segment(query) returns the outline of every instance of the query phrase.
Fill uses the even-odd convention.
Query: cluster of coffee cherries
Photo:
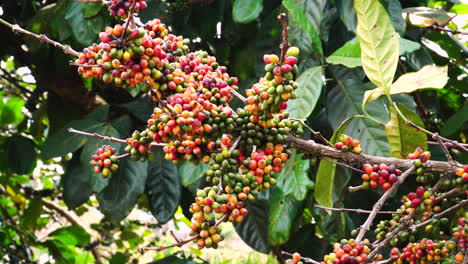
[[[299,54],[299,49],[296,47],[290,47],[287,51],[283,62],[280,62],[279,56],[272,54],[264,55],[265,68],[266,74],[258,83],[254,84],[251,88],[246,91],[247,98],[246,102],[248,105],[247,110],[257,116],[261,117],[265,123],[266,126],[269,126],[267,122],[274,114],[282,113],[287,107],[287,99],[296,99],[296,94],[294,91],[298,86],[294,80],[298,73],[297,64],[297,57]]]
[[[244,206],[243,202],[238,200],[237,196],[228,194],[221,194],[219,186],[214,186],[212,187],[207,187],[202,190],[197,190],[197,196],[194,203],[190,206],[190,212],[193,212],[191,227],[191,236],[197,237],[195,241],[200,249],[205,247],[210,248],[210,247],[217,248],[219,242],[223,240],[223,238],[220,234],[221,230],[219,226],[222,216],[228,215],[227,220],[233,222],[242,222],[248,211]]]
[[[367,239],[362,241],[362,243],[358,243],[352,239],[348,240],[344,239],[339,243],[335,243],[333,247],[334,248],[333,252],[325,256],[324,255],[324,260],[320,263],[325,264],[347,263],[354,264],[367,263],[368,259],[368,254],[370,253],[369,242]],[[375,260],[378,261],[382,259],[382,255],[378,255]]]
[[[163,77],[165,71],[172,71],[168,68],[170,63],[174,61],[180,56],[188,52],[188,45],[190,41],[180,36],[176,36],[169,33],[165,25],[161,23],[157,18],[140,27],[128,27],[126,31],[124,26],[118,24],[113,27],[107,27],[105,31],[100,33],[99,36],[101,43],[92,45],[84,49],[75,62],[78,67],[78,73],[82,74],[84,78],[97,78],[106,83],[113,83],[120,87],[129,88],[134,88],[141,84],[147,85],[141,85],[143,92],[150,87],[155,89],[159,87],[158,80],[163,78],[163,82],[167,82]]]
[[[455,172],[457,176],[461,177],[464,182],[468,182],[468,165],[466,165],[462,168],[457,168]]]
[[[140,10],[144,10],[147,6],[147,4],[145,0],[105,0],[104,3],[108,8],[111,16],[120,16],[118,17],[126,18],[130,9],[133,4],[133,12],[137,13]]]
[[[455,246],[453,242],[438,241],[428,240],[430,239],[425,239],[418,242],[413,243],[409,243],[401,252],[398,248],[393,248],[390,253],[390,257],[393,262],[397,264],[410,263],[429,263],[438,262],[448,257],[451,248]]]
[[[285,263],[286,264],[303,264],[303,262],[301,260],[301,255],[298,253],[296,252],[292,254],[291,259],[286,260]]]
[[[458,225],[453,230],[453,236],[455,240],[456,238],[458,252],[455,257],[456,262],[462,262],[465,256],[465,252],[468,247],[468,222],[467,218],[463,217],[462,217],[458,219]]]
[[[421,148],[418,147],[413,153],[408,154],[408,157],[409,159],[414,161],[414,165],[417,169],[416,174],[420,175],[423,171],[423,164],[427,162],[430,158],[431,157],[431,153],[429,151],[425,151],[423,152]],[[418,172],[419,169],[422,172]]]
[[[94,172],[98,174],[101,173],[103,178],[107,178],[111,173],[116,173],[119,169],[119,162],[118,158],[114,154],[116,153],[116,149],[108,145],[105,145],[97,149],[96,154],[92,156],[92,161],[91,159],[90,165],[94,167]]]
[[[131,159],[135,161],[146,161],[148,157],[148,153],[151,152],[151,139],[148,135],[147,131],[141,131],[143,132],[135,131],[132,133],[132,137],[127,139],[127,144],[129,144],[125,147],[124,151],[131,154]]]
[[[335,142],[335,147],[339,150],[344,151],[342,152],[351,151],[355,153],[358,154],[362,153],[362,150],[360,146],[360,142],[358,139],[354,139],[344,134],[342,134],[341,136],[340,134],[339,140],[336,144]]]
[[[370,187],[375,189],[379,186],[381,186],[383,190],[387,190],[397,181],[398,177],[402,172],[393,165],[388,166],[385,164],[377,164],[373,165],[369,164],[364,164],[362,167],[365,173],[361,175],[362,180],[364,181],[362,185],[363,188],[367,189]]]

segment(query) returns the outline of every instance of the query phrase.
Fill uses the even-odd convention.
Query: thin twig
[[[48,43],[58,48],[62,49],[64,53],[72,55],[78,57],[80,53],[72,49],[70,46],[61,44],[61,43],[54,41],[48,37],[46,35],[42,34],[39,35],[32,32],[26,30],[16,24],[12,24],[0,18],[0,23],[5,25],[6,26],[11,28],[13,32],[17,32],[34,37],[35,38],[42,42]]]
[[[315,203],[314,208],[329,210],[341,212],[354,212],[356,213],[369,214],[373,212],[370,210],[357,209],[347,208],[336,208],[323,206],[316,204]],[[375,213],[380,214],[399,214],[399,212],[393,211],[378,211]]]
[[[77,130],[72,128],[70,128],[67,130],[71,133],[73,133],[86,136],[103,139],[108,141],[115,142],[123,144],[127,144],[127,141],[123,139],[120,139],[112,137],[104,136],[97,133],[90,133],[82,131]]]
[[[434,203],[435,204],[437,204],[441,202],[445,199],[452,196],[458,196],[466,193],[461,189],[459,188],[455,188],[451,190],[445,193],[444,193],[437,197]]]
[[[434,220],[439,219],[453,211],[464,206],[467,206],[468,204],[468,199],[466,199],[459,202],[453,206],[448,208],[445,210],[431,217],[432,218],[428,220],[421,223],[410,226],[411,231],[412,230],[415,230],[420,227],[424,226],[433,222]]]
[[[174,230],[170,230],[170,235],[174,238],[176,242],[180,243],[180,241],[178,237],[177,237],[173,231]]]
[[[131,22],[132,24],[133,22],[134,15],[133,14],[135,6],[137,2],[138,1],[134,1],[132,5],[130,6],[129,11],[127,16],[127,20],[125,25],[124,30],[122,34],[121,39],[122,44],[124,39],[128,28]]]
[[[142,252],[150,250],[162,251],[163,250],[174,247],[180,247],[199,238],[199,234],[197,234],[197,235],[191,238],[185,240],[181,240],[177,242],[166,246],[150,247],[143,247],[139,249]],[[230,214],[225,214],[223,217],[216,222],[215,227],[217,227],[218,226],[228,218]]]
[[[348,188],[348,192],[350,192],[350,193],[358,191],[364,189],[362,185],[358,185],[360,186],[349,186]]]
[[[331,147],[336,147],[324,137],[323,136],[320,132],[316,131],[306,124],[304,120],[300,119],[292,118],[290,118],[290,120],[294,120],[299,122],[305,127],[310,130],[310,131],[313,135],[315,138],[320,140],[324,143]]]
[[[118,159],[122,159],[127,157],[131,155],[131,153],[126,153],[124,154],[123,154],[119,156],[115,157]]]
[[[462,264],[468,264],[468,247],[466,250],[465,248],[464,257]]]
[[[247,99],[242,95],[236,91],[236,90],[231,87],[230,86],[230,91],[239,99],[245,103]]]
[[[392,184],[392,185],[381,197],[374,205],[372,211],[368,217],[364,224],[361,225],[359,232],[358,236],[357,234],[356,242],[359,243],[362,239],[367,231],[369,231],[373,221],[377,213],[383,205],[393,192],[393,191],[397,189],[399,185],[405,181],[405,179],[415,171],[415,166],[413,165],[412,167],[407,170],[399,176],[396,182]]]
[[[238,137],[230,148],[229,151],[230,152],[231,152],[236,149],[241,139],[241,137]]]
[[[468,35],[468,31],[462,30],[451,29],[444,27],[436,25],[432,25],[428,27],[426,27],[435,31],[444,32],[448,32],[455,35],[458,34],[464,35]]]
[[[434,133],[433,136],[433,138],[437,140],[437,141],[441,147],[445,155],[446,156],[449,163],[454,164],[454,161],[448,149],[444,143],[443,142],[441,138],[438,133]]]
[[[280,47],[281,52],[280,63],[282,64],[283,62],[287,51],[290,46],[290,44],[288,40],[288,26],[285,13],[282,13],[278,15],[278,19],[279,19],[282,25],[283,30],[282,33],[282,42],[279,47]]]
[[[319,264],[321,263],[310,258],[304,257],[301,256],[301,261],[307,263]],[[285,251],[281,251],[282,254],[287,256],[292,258],[293,254]]]

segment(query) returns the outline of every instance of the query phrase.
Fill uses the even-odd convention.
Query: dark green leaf
[[[268,219],[269,212],[268,205],[268,201],[260,199],[256,199],[254,202],[247,204],[246,208],[248,209],[249,213],[245,218],[240,224],[235,224],[235,228],[237,232],[243,241],[248,245],[254,249],[261,252],[265,253],[269,252],[271,247],[268,243],[268,225],[269,217]]]
[[[43,204],[40,198],[31,199],[28,206],[21,217],[20,222],[20,224],[21,228],[31,232],[33,232],[40,228],[39,220],[41,216],[43,210],[42,209]]]
[[[457,132],[465,125],[468,120],[468,105],[465,105],[464,107],[450,117],[442,128],[441,131],[441,135],[445,137],[449,137],[454,135]]]
[[[76,252],[73,249],[75,248],[65,244],[65,243],[58,239],[50,239],[41,244],[44,246],[48,249],[48,253],[53,256],[55,260],[59,263],[75,263],[75,256]]]
[[[83,15],[83,8],[88,4],[77,2],[71,2],[66,16],[65,17],[65,21],[68,23],[72,30],[74,38],[82,45],[88,45],[97,39],[98,34],[104,26],[104,16],[95,16],[91,18],[85,18]]]
[[[147,120],[153,112],[154,106],[155,106],[153,102],[148,97],[144,96],[132,101],[129,103],[122,105],[123,107],[127,109],[129,113],[138,119],[144,122],[148,121]]]
[[[148,166],[148,177],[146,182],[145,193],[150,203],[150,209],[152,213],[158,221],[159,223],[163,224],[167,222],[171,219],[178,208],[181,196],[181,184],[177,166],[171,161],[165,159],[163,154],[159,151],[155,155],[155,160],[150,162]]]
[[[281,172],[278,177],[278,187],[281,189],[285,196],[292,195],[297,201],[301,201],[305,198],[309,188],[313,187],[313,182],[308,178],[307,171],[309,168],[310,164],[308,160],[304,160],[301,158],[304,154],[298,154],[294,151]]]
[[[90,18],[95,16],[99,14],[104,5],[101,3],[88,3],[82,8],[83,18]]]
[[[117,252],[117,253],[113,255],[110,261],[110,264],[124,264],[128,263],[128,259],[126,255],[125,254],[121,252]]]
[[[268,233],[269,243],[273,246],[278,246],[288,241],[289,240],[291,228],[299,212],[299,208],[301,203],[289,195],[284,194],[279,188],[275,188],[271,190],[270,205],[270,211],[268,229]]]
[[[323,80],[322,67],[318,66],[317,67],[313,67],[302,73],[297,80],[299,87],[296,92],[297,92],[297,99],[292,100],[288,103],[288,107],[286,111],[289,112],[290,118],[302,119],[306,119],[312,112],[320,96],[322,89],[323,84]]]
[[[63,186],[63,199],[67,206],[72,210],[76,208],[86,202],[89,198],[93,192],[92,188],[87,181],[87,173],[83,167],[84,166],[90,166],[87,164],[83,165],[79,163],[79,157],[73,157],[71,163],[67,169],[65,174],[61,177],[61,182]],[[97,175],[93,175],[96,177]]]
[[[174,256],[169,256],[165,258],[149,263],[150,264],[198,264],[192,260],[188,259],[184,259],[173,255]]]
[[[18,174],[27,174],[31,172],[36,165],[37,154],[34,147],[34,143],[31,139],[19,136],[15,136],[7,139],[6,144],[6,150],[7,160],[8,164],[12,171]]]
[[[350,31],[355,32],[357,23],[357,19],[356,14],[353,7],[353,1],[345,0],[337,0],[336,2],[336,6],[338,10],[339,14],[340,17],[343,23],[346,27],[348,31]]]
[[[386,9],[389,15],[393,25],[396,31],[402,36],[404,35],[406,23],[405,19],[402,16],[402,11],[403,13],[402,7],[400,1],[396,0],[382,0],[382,3]]]
[[[112,120],[110,124],[116,129],[121,136],[123,136],[128,135],[131,128],[131,120],[129,115],[124,115],[116,119]]]
[[[303,8],[302,8],[295,3],[294,0],[283,0],[283,4],[290,14],[293,21],[306,33],[311,37],[313,50],[319,54],[323,55],[322,45],[321,42],[318,31],[318,28],[314,28],[314,26],[304,12]]]
[[[51,233],[50,232],[49,237],[59,240],[65,244],[67,245],[80,246],[84,246],[90,243],[90,241],[91,237],[89,233],[81,227],[80,227],[76,225],[72,225],[70,226],[64,227],[57,229]]]
[[[263,9],[263,0],[234,0],[233,8],[232,12],[233,20],[238,23],[249,23],[256,19],[259,16]]]
[[[116,221],[120,221],[128,215],[136,203],[138,196],[143,192],[147,176],[147,163],[141,162],[134,162],[124,158],[120,163],[120,167],[119,172],[112,176],[108,185],[100,192],[97,195],[100,206],[99,207],[100,211],[110,218]],[[96,175],[97,178],[102,176]]]

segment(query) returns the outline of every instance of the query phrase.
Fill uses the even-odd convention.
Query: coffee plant
[[[230,221],[243,241],[257,251],[274,254],[280,263],[468,263],[467,233],[468,229],[468,145],[465,141],[467,116],[466,20],[456,18],[466,15],[468,4],[443,1],[356,0],[352,1],[241,0],[227,1],[63,0],[26,3],[0,2],[2,32],[6,39],[0,67],[1,106],[0,197],[0,263],[138,263],[139,257],[151,254],[150,263],[204,263],[203,251],[230,247],[222,228]],[[172,219],[175,226],[186,225],[185,232],[170,231],[172,242],[155,233]],[[98,225],[80,221],[96,205],[103,216]],[[152,213],[158,224],[130,218],[135,211]],[[73,225],[54,228],[51,218],[63,218]],[[28,15],[34,16],[28,24],[18,25]],[[29,36],[19,43],[20,34]],[[185,246],[191,250],[176,251]]]

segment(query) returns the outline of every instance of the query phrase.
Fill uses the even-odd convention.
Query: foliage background
[[[0,27],[0,101],[0,257],[0,261],[32,263],[44,255],[59,263],[123,263],[136,262],[140,255],[136,250],[141,245],[166,243],[162,234],[151,232],[173,218],[177,208],[186,209],[193,198],[194,189],[205,184],[199,179],[206,166],[187,164],[174,165],[164,160],[158,151],[151,163],[124,162],[122,172],[105,181],[95,174],[87,163],[91,154],[103,141],[70,134],[65,130],[70,127],[124,139],[133,129],[141,129],[153,107],[145,97],[91,80],[83,80],[68,63],[71,58],[53,47],[13,33],[6,27]],[[360,51],[356,45],[356,15],[350,0],[291,0],[275,1],[248,0],[222,1],[148,0],[148,8],[140,13],[141,21],[159,17],[176,33],[193,39],[192,49],[204,49],[217,56],[221,64],[228,66],[230,74],[239,77],[241,90],[245,90],[263,74],[262,54],[278,52],[281,27],[275,16],[287,11],[290,22],[290,42],[301,49],[299,82],[303,91],[301,103],[295,105],[298,117],[307,117],[306,123],[329,139],[343,120],[355,114],[362,114],[361,103],[365,91],[376,87],[366,78],[360,63]],[[361,215],[342,213],[328,214],[313,208],[315,179],[318,168],[314,161],[303,160],[298,153],[279,177],[279,184],[249,206],[249,215],[245,222],[235,227],[242,240],[259,252],[278,254],[279,250],[296,251],[318,260],[330,247],[330,243],[345,236],[365,219]],[[467,3],[456,1],[411,1],[382,0],[394,27],[404,41],[401,47],[397,76],[431,64],[448,66],[449,81],[443,89],[422,91],[397,96],[396,100],[418,114],[427,128],[459,141],[466,141],[468,112],[467,97],[467,41],[444,33],[410,25],[401,15],[404,8],[423,6],[459,14],[450,27],[466,27]],[[36,33],[41,33],[79,50],[97,41],[97,34],[106,26],[117,23],[100,3],[86,4],[72,1],[2,0],[0,4],[3,19],[20,25]],[[338,166],[334,180],[333,206],[369,209],[378,197],[378,192],[351,194],[344,192],[344,185],[357,185],[360,179],[349,170]],[[346,134],[361,139],[364,153],[389,156],[390,148],[383,128],[365,120],[355,120],[347,127]],[[106,217],[92,226],[62,223],[64,215],[54,205],[79,215],[98,208]],[[384,124],[390,119],[382,98],[368,104],[367,110]],[[188,253],[169,257],[154,263],[190,263],[200,252],[193,250]],[[157,221],[126,218],[133,208],[151,213]],[[461,162],[468,163],[466,154],[454,153]],[[189,212],[179,211],[176,223],[184,225],[182,215]],[[435,159],[444,160],[443,154],[432,148]],[[409,182],[400,192],[414,188],[416,182]],[[40,232],[52,226],[57,230],[45,234]],[[160,253],[156,258],[166,257]]]

